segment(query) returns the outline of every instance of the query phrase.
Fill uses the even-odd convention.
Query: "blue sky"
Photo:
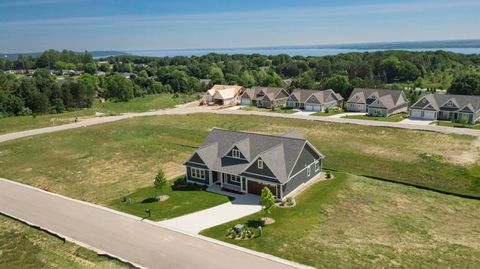
[[[331,44],[425,40],[480,39],[480,0],[459,0],[455,1],[435,0],[418,1],[404,0],[336,0],[315,1],[309,0],[195,0],[156,1],[150,0],[0,0],[0,52],[30,52],[48,49],[97,50],[138,50],[204,48],[231,48],[265,46]]]

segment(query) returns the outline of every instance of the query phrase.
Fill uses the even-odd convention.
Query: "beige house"
[[[207,105],[233,105],[239,103],[241,94],[243,93],[244,89],[242,86],[236,85],[219,85],[217,84],[207,91],[204,98]]]

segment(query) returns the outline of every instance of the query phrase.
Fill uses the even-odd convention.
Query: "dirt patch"
[[[445,155],[446,159],[454,163],[466,165],[470,165],[478,163],[480,160],[480,138],[476,138],[471,144],[471,145],[463,150],[449,152]]]

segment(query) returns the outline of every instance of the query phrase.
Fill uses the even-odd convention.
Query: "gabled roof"
[[[403,94],[403,90],[397,90],[377,89],[359,88],[355,88],[346,102],[361,103],[366,103],[368,98],[373,95],[377,96],[382,104],[388,109],[389,109],[402,104],[400,101]],[[408,102],[405,99],[403,103]]]
[[[214,96],[216,95],[216,99],[217,98],[227,99],[232,98],[239,94],[243,87],[238,85],[225,85],[215,84],[211,89],[207,90],[207,94]]]
[[[310,95],[312,95],[321,103],[325,103],[327,98],[331,95],[333,95],[336,99],[340,101],[343,100],[343,97],[337,93],[336,93],[331,89],[326,89],[328,90],[319,91],[315,91]],[[311,96],[306,99],[308,100]]]
[[[210,169],[220,172],[239,175],[252,164],[253,161],[260,157],[276,177],[280,183],[288,182],[288,176],[294,167],[296,161],[307,142],[308,141],[296,132],[289,132],[281,136],[275,136],[271,135],[228,130],[215,128],[210,133],[203,144],[196,152]],[[222,163],[222,157],[235,146],[237,146],[247,160],[244,162],[237,162],[234,164],[228,164]]]
[[[440,110],[440,107],[446,103],[450,100],[454,101],[458,106],[459,110],[461,110],[467,106],[471,109],[476,112],[480,110],[480,96],[464,95],[441,94],[435,93],[434,94],[430,93],[423,96],[419,98],[419,100],[411,107],[422,108],[421,100],[425,99],[429,102],[423,107],[427,107],[428,103],[436,110]]]
[[[278,98],[278,97],[283,91],[288,97],[288,93],[282,88],[270,87],[258,87],[257,86],[250,88],[246,89],[242,95],[242,99],[244,97],[248,97],[252,100],[261,100],[265,97],[264,96],[258,97],[256,96],[261,92],[263,92],[268,99],[272,101]]]
[[[323,96],[323,91],[307,89],[294,89],[291,94],[291,96],[293,96],[297,99],[299,103],[305,103],[310,96],[315,93],[321,93]]]

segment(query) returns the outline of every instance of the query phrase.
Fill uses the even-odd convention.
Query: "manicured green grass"
[[[94,252],[69,242],[66,242],[45,232],[30,227],[22,223],[0,215],[0,268],[20,268],[24,269],[51,268],[128,268],[125,264],[105,257],[99,256]]]
[[[143,97],[138,97],[133,99],[128,102],[113,102],[109,101],[102,103],[95,101],[92,108],[75,111],[56,114],[52,114],[33,116],[24,116],[0,118],[0,134],[53,126],[66,124],[74,122],[77,116],[80,120],[93,117],[95,116],[95,112],[105,113],[107,116],[120,113],[129,112],[142,112],[159,109],[172,108],[176,105],[195,100],[196,95],[180,95],[176,98],[173,98],[173,94],[157,94]]]
[[[399,122],[407,118],[408,116],[405,114],[398,114],[387,117],[379,117],[364,115],[347,115],[342,118],[346,118],[351,119],[368,120],[378,121],[393,122]]]
[[[203,235],[319,268],[480,268],[480,246],[477,241],[480,236],[480,201],[465,199],[392,183],[383,182],[341,173],[334,173],[335,179],[316,183],[298,197],[296,207],[287,209],[275,208],[269,216],[277,220],[274,224],[263,227],[263,236],[248,240],[232,240],[226,237],[226,230],[241,222],[250,227],[257,233],[258,220],[265,213],[259,213],[203,231]]]
[[[241,107],[240,110],[249,111],[254,111],[267,112],[282,113],[287,114],[291,114],[299,111],[297,110],[296,110],[288,108],[275,108],[275,110],[273,110],[266,108],[260,108],[253,106],[244,106],[246,107]]]
[[[446,126],[459,128],[463,128],[476,129],[480,130],[480,124],[463,124],[455,122],[445,121],[437,121],[433,123],[439,126]]]
[[[196,95],[189,95],[181,94],[177,97],[173,98],[173,94],[157,94],[155,95],[148,95],[144,97],[137,97],[127,102],[118,102],[108,101],[104,103],[94,102],[93,109],[96,111],[108,113],[136,112],[143,112],[153,110],[163,109],[168,108],[172,108],[176,105],[181,104],[195,100]]]
[[[157,193],[153,187],[145,187],[125,196],[126,200],[122,197],[114,200],[110,202],[109,206],[115,209],[134,215],[145,218],[148,216],[145,210],[150,208],[151,214],[150,219],[155,221],[167,219],[195,212],[228,202],[229,198],[225,196],[208,192],[198,187],[191,186],[184,188],[176,188],[171,183],[161,191]],[[160,203],[154,199],[157,195],[168,195],[169,199]]]
[[[75,198],[106,205],[141,188],[151,186],[154,178],[161,167],[170,179],[185,173],[183,163],[204,140],[213,127],[269,133],[279,135],[295,129],[307,138],[326,156],[324,167],[360,175],[367,175],[408,182],[461,193],[480,194],[480,177],[471,173],[471,167],[479,162],[480,150],[478,141],[472,137],[401,129],[330,123],[293,119],[269,118],[257,116],[221,115],[204,113],[198,114],[134,118],[110,123],[15,140],[0,144],[0,176]]]
[[[312,116],[330,116],[343,113],[345,112],[341,109],[329,109],[327,114],[327,112],[317,112],[313,114],[310,115]]]

